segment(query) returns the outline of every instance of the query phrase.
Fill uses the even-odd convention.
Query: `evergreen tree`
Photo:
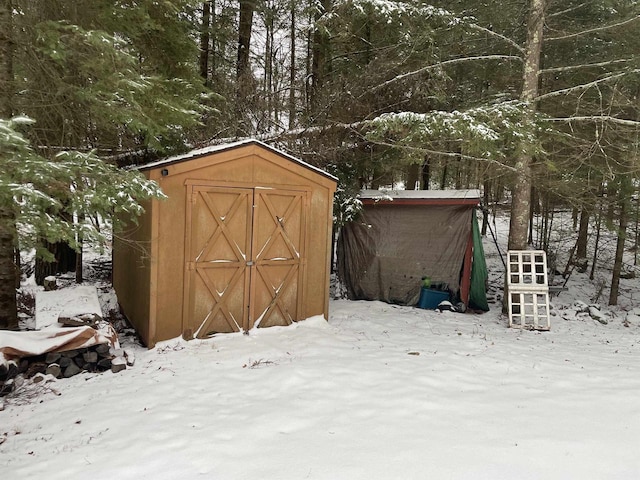
[[[193,40],[194,17],[191,0],[98,2],[80,3],[68,0],[38,1],[4,0],[0,5],[2,44],[0,52],[2,99],[0,146],[0,314],[0,328],[16,328],[14,246],[39,246],[42,239],[50,243],[65,242],[78,249],[78,239],[105,242],[97,221],[105,221],[117,229],[119,216],[134,217],[142,212],[141,200],[160,195],[157,186],[130,172],[119,170],[114,164],[100,160],[95,153],[115,155],[140,149],[167,151],[183,148],[203,109],[201,101],[204,91],[196,67],[196,46]],[[52,260],[49,251],[38,248],[39,256]],[[25,122],[32,125],[18,130]]]

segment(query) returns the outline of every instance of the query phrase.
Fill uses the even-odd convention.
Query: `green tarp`
[[[472,217],[473,259],[469,300],[469,308],[477,310],[488,311],[489,309],[486,293],[486,285],[488,277],[488,273],[487,268],[482,241],[476,216],[475,213]]]

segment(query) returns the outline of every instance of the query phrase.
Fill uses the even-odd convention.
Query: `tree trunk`
[[[290,13],[291,17],[290,28],[290,51],[289,89],[289,112],[288,125],[289,129],[293,129],[296,124],[296,93],[295,95],[296,65],[296,4],[295,0],[291,0],[290,5]]]
[[[491,182],[489,178],[485,177],[483,185],[483,199],[484,207],[482,211],[482,220],[481,235],[486,236],[489,220],[489,210],[490,198]]]
[[[265,15],[265,33],[264,72],[264,91],[266,95],[266,115],[270,129],[271,122],[272,117],[277,122],[274,105],[273,77],[274,49],[274,13],[272,8],[266,8]]]
[[[516,177],[512,189],[512,198],[508,249],[519,250],[527,248],[529,209],[531,190],[532,156],[524,145],[520,147],[520,153],[515,163]],[[530,113],[534,113],[536,108],[535,102],[538,92],[538,75],[540,68],[540,57],[543,39],[543,30],[546,6],[547,0],[531,0],[528,26],[526,50],[524,62],[523,86],[520,100],[528,104]]]
[[[0,116],[7,119],[11,118],[13,111],[12,103],[14,90],[13,55],[14,46],[13,41],[13,19],[12,15],[13,9],[13,0],[0,0],[0,99]]]
[[[419,183],[419,173],[420,168],[418,164],[413,163],[407,166],[407,171],[406,190],[416,190],[416,187]]]
[[[626,238],[627,218],[627,206],[628,200],[621,195],[619,199],[620,211],[619,227],[618,232],[615,258],[614,262],[609,299],[609,306],[617,305],[619,290],[619,284],[623,261],[624,247]]]
[[[537,200],[536,189],[532,187],[531,191],[531,195],[529,209],[529,216],[528,239],[528,244],[531,245],[533,244],[533,238],[534,222],[536,210],[535,206]]]
[[[239,80],[250,72],[250,44],[252,29],[253,17],[255,6],[255,2],[250,0],[240,1],[239,12],[238,48],[237,55],[236,76]]]
[[[5,202],[3,200],[0,206],[0,329],[18,329],[16,293],[15,287],[17,274],[14,258],[16,232],[15,227],[15,218],[13,210],[11,206],[13,202]]]
[[[431,175],[430,174],[430,161],[427,155],[422,165],[421,174],[422,174],[421,189],[424,190],[429,190],[430,188]]]
[[[70,272],[75,272],[77,264],[77,254],[66,242],[47,243],[44,245],[53,256],[55,260],[51,262],[44,261],[43,259],[37,258],[35,264],[35,280],[38,285],[43,285],[45,277]]]
[[[441,178],[440,185],[440,189],[443,190],[445,189],[447,185],[448,167],[448,161],[444,159],[444,165],[443,165]]]
[[[587,208],[583,208],[580,213],[579,221],[578,236],[578,240],[576,250],[576,260],[583,262],[587,257],[588,230],[590,214]]]
[[[200,34],[200,55],[199,68],[201,77],[205,79],[205,85],[209,85],[209,65],[210,49],[211,5],[211,1],[204,1],[202,5],[202,22]]]
[[[599,244],[601,232],[602,214],[602,203],[600,202],[598,209],[597,219],[596,224],[596,235],[594,243],[594,249],[593,253],[592,264],[589,277],[590,280],[594,280],[597,256],[598,256]]]
[[[16,293],[16,286],[20,280],[14,259],[17,242],[17,236],[13,206],[13,198],[9,195],[0,199],[0,329],[18,329]],[[12,15],[13,9],[12,0],[0,0],[0,93],[0,117],[8,119],[12,117],[13,79],[13,20]]]
[[[329,59],[329,37],[326,31],[321,28],[315,27],[313,32],[312,49],[310,101],[312,111],[315,111],[318,106],[318,98],[326,77],[330,70]],[[332,0],[322,0],[316,4],[316,11],[314,19],[315,22],[319,21],[325,13],[331,11]]]
[[[247,98],[250,94],[251,90],[252,78],[250,64],[250,44],[252,31],[253,17],[256,2],[249,0],[240,1],[239,10],[238,44],[236,70],[236,104],[238,125],[237,132],[237,136],[245,136],[249,134],[250,130],[249,120],[246,118],[245,111],[247,103]]]

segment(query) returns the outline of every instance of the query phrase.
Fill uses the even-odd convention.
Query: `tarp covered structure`
[[[358,219],[344,226],[341,230],[338,242],[338,273],[351,299],[377,300],[406,305],[415,305],[418,301],[423,277],[429,277],[432,283],[446,284],[454,297],[475,308],[488,311],[485,292],[486,268],[479,235],[474,249],[473,225],[476,221],[474,211],[480,201],[480,193],[476,190],[442,191],[385,191],[369,190],[361,192],[362,211]],[[472,268],[475,260],[475,275],[472,285]]]

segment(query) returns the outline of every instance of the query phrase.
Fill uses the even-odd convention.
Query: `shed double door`
[[[244,188],[191,185],[188,198],[183,330],[187,338],[205,338],[217,333],[247,331],[255,326],[287,325],[303,318],[303,290],[305,263],[305,225],[308,209],[306,191],[277,188]]]

